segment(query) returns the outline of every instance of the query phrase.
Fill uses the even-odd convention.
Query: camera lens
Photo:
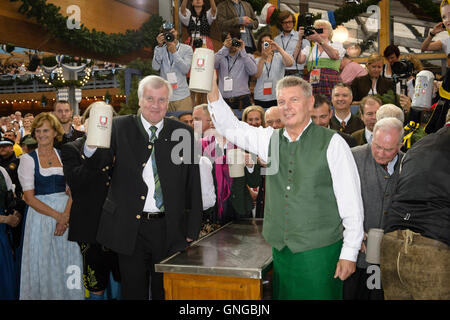
[[[165,33],[164,36],[166,42],[173,42],[174,40],[174,35],[172,33],[168,32],[169,33]]]
[[[269,43],[267,42],[265,42],[263,43],[264,49],[267,49],[269,47]]]
[[[196,38],[193,40],[193,44],[194,48],[199,48],[203,46],[203,40],[200,38]]]
[[[236,38],[233,38],[232,41],[232,46],[236,47],[240,47],[241,45],[240,41]]]
[[[414,67],[411,61],[404,59],[401,60],[394,63],[391,67],[393,74],[401,78],[405,77],[409,77],[413,73],[414,69]]]
[[[304,35],[307,36],[309,36],[313,34],[314,32],[313,33],[314,28],[310,26],[306,27],[305,28]]]

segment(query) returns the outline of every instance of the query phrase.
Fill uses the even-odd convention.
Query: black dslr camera
[[[314,28],[313,26],[314,22],[313,15],[310,13],[306,13],[298,16],[298,27],[303,26],[305,31],[304,34],[306,37],[311,35],[314,34],[314,31],[319,34],[323,34],[323,28]]]
[[[193,47],[196,48],[201,48],[203,45],[203,39],[199,38],[195,38],[193,41]]]
[[[164,36],[165,41],[168,42],[173,42],[175,39],[174,35],[170,32],[174,27],[175,26],[171,23],[164,23],[162,27],[162,32]]]
[[[240,47],[241,45],[241,43],[240,43],[239,39],[236,38],[232,38],[232,46],[236,47]]]
[[[391,67],[393,75],[395,75],[396,78],[401,79],[407,79],[414,74],[414,66],[412,62],[408,60],[404,59],[401,60],[394,63]]]

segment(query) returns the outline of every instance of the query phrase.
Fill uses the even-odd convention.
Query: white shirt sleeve
[[[35,176],[34,172],[35,168],[35,164],[33,158],[27,154],[25,154],[21,156],[19,165],[18,170],[18,177],[23,190],[23,191],[34,190],[34,180]]]
[[[14,191],[15,190],[15,186],[14,186],[10,177],[5,168],[4,168],[0,166],[0,170],[4,177],[8,192],[10,190]]]
[[[84,155],[88,158],[89,158],[94,154],[97,149],[97,147],[89,147],[86,143],[85,141],[84,148]]]
[[[212,16],[211,9],[211,7],[207,12],[207,20],[210,26],[216,18],[217,16],[217,9],[216,11],[216,15],[214,16]]]
[[[186,8],[186,16],[183,16],[181,11],[181,7],[180,5],[179,12],[179,16],[180,20],[184,26],[185,24],[186,28],[189,24],[189,22],[191,15],[191,14],[190,10]]]
[[[268,163],[268,150],[271,136],[275,130],[271,127],[264,128],[260,127],[256,128],[244,122],[238,120],[233,112],[223,99],[219,92],[219,99],[212,103],[208,101],[208,108],[215,127],[220,134],[230,142],[242,149],[259,156],[264,162]]]
[[[360,249],[364,234],[363,223],[364,215],[359,174],[351,151],[348,145],[340,135],[334,134],[330,142],[327,152],[327,159],[330,170],[333,183],[333,188],[338,207],[339,212],[344,228],[343,237],[343,246],[340,255],[340,259],[344,259],[352,261],[356,261]]]
[[[346,51],[343,46],[342,43],[338,42],[331,42],[330,44],[334,49],[338,50],[339,54],[339,59],[342,59],[344,56],[346,52]]]
[[[202,194],[203,210],[207,210],[209,208],[213,207],[216,201],[216,196],[213,177],[212,174],[212,164],[210,160],[206,157],[202,156],[199,161],[200,177]]]
[[[450,47],[449,45],[450,37],[446,37],[448,38],[441,39],[442,51],[444,51],[446,54],[447,56],[450,52]]]

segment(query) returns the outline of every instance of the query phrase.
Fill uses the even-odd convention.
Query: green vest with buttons
[[[298,141],[291,142],[283,135],[284,129],[274,131],[270,145],[278,137],[279,166],[277,174],[266,176],[266,194],[263,233],[265,240],[273,247],[280,250],[287,246],[294,253],[320,248],[334,243],[343,238],[343,229],[333,189],[332,179],[326,156],[329,143],[335,131],[321,127],[311,123],[304,131]],[[271,154],[272,147],[269,145],[269,159],[273,158]]]

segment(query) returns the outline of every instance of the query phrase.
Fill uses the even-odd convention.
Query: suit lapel
[[[230,0],[228,0],[228,5],[230,9],[231,10],[235,13],[238,18],[239,16],[239,11],[238,13],[232,1]]]
[[[149,135],[147,131],[145,129],[143,125],[141,120],[141,116],[138,114],[139,115],[135,115],[135,119],[140,133],[145,137],[146,141],[149,141]]]

